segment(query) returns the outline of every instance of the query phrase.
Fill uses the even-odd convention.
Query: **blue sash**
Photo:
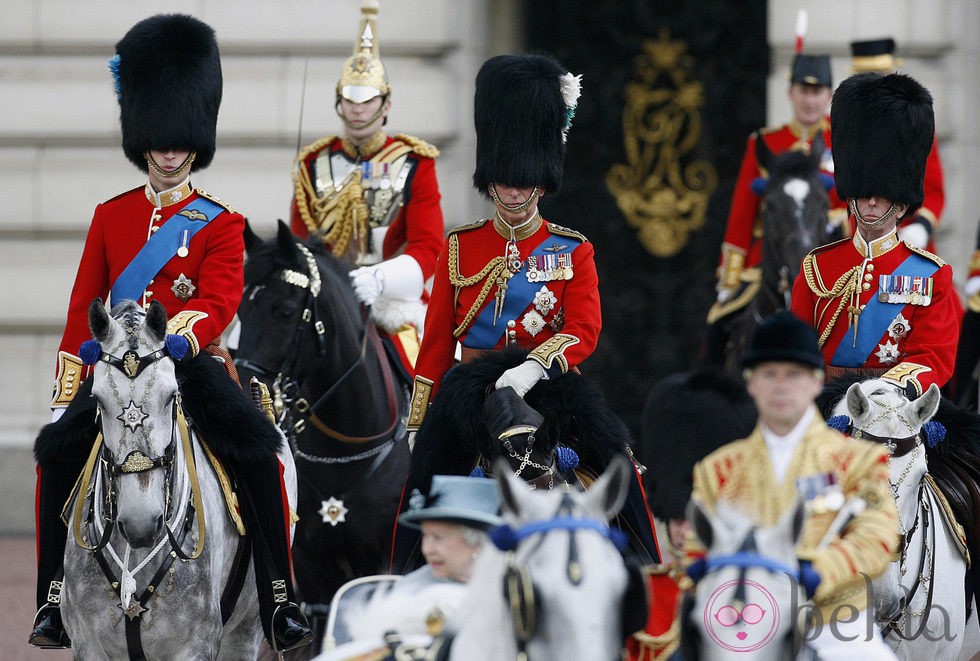
[[[195,234],[202,229],[212,220],[225,211],[224,207],[204,197],[198,197],[188,203],[170,218],[153,234],[119,276],[111,289],[111,301],[113,305],[126,299],[139,300],[150,280],[156,276],[164,265],[172,259],[182,245],[187,246]],[[204,215],[204,218],[193,220],[184,213],[189,213],[190,217]],[[186,230],[186,236],[182,236]]]
[[[506,322],[501,320],[514,319],[532,303],[535,295],[545,283],[528,281],[526,259],[522,268],[509,279],[502,312],[496,326],[493,322],[495,300],[488,296],[489,301],[473,322],[462,342],[463,346],[478,349],[490,349],[496,347],[506,330]],[[553,247],[561,244],[565,244],[561,251],[571,253],[580,245],[582,241],[565,236],[550,235],[529,254],[535,256],[542,256],[549,253],[557,252]]]
[[[873,296],[862,311],[859,319],[856,341],[848,341],[849,333],[839,344],[830,362],[831,365],[839,367],[860,367],[865,365],[867,359],[877,347],[879,342],[893,320],[904,308],[907,303],[893,303],[881,302],[877,296]],[[893,274],[916,277],[931,277],[939,268],[935,263],[914,253],[901,263]]]

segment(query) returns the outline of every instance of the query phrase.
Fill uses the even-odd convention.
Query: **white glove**
[[[420,267],[415,259],[407,255],[400,255],[375,265],[362,267],[350,272],[352,286],[358,299],[366,305],[372,305],[381,294],[388,298],[403,300],[416,300],[421,297],[424,286],[424,278]]]
[[[417,431],[412,430],[408,432],[407,440],[410,453],[414,451],[415,442],[416,442]]]
[[[539,381],[547,377],[545,370],[538,362],[531,360],[526,360],[521,364],[504,372],[498,379],[495,384],[495,389],[500,389],[508,386],[512,387],[519,396],[523,398],[528,391]]]
[[[922,249],[926,248],[929,240],[929,234],[925,227],[918,222],[914,222],[898,229],[898,234],[900,239],[915,247]]]
[[[723,288],[718,290],[717,298],[717,302],[722,304],[726,302],[734,295],[735,291],[734,289],[727,288]]]
[[[978,292],[980,292],[980,276],[974,276],[968,279],[964,287],[964,293],[967,298],[971,297]]]
[[[62,407],[58,408],[53,408],[52,412],[51,423],[55,422],[61,418],[66,411],[66,407]]]

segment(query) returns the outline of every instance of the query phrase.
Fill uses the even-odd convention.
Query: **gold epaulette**
[[[335,135],[328,135],[310,144],[303,147],[297,155],[297,162],[300,163],[304,161],[311,153],[318,153],[331,144],[338,137]]]
[[[908,249],[917,254],[935,263],[941,268],[947,264],[941,257],[927,250],[914,246],[907,242],[903,242]]]
[[[440,156],[440,150],[433,145],[415,136],[399,133],[392,137],[410,145],[415,153],[424,157],[434,159]]]
[[[572,229],[561,226],[551,222],[546,222],[547,226],[550,232],[557,235],[576,239],[584,243],[588,243],[588,239],[581,233]]]
[[[448,230],[447,234],[455,234],[464,232],[479,228],[486,224],[490,219],[483,219],[478,221],[464,225],[459,226],[452,228]]]
[[[234,214],[240,213],[223,200],[199,188],[195,188],[195,192],[200,196],[205,198],[222,206],[227,211]]]

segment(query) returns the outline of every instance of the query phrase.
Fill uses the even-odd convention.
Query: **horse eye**
[[[729,627],[737,623],[739,618],[739,613],[734,607],[727,605],[721,608],[716,612],[715,617],[718,622],[724,626]]]
[[[765,614],[765,610],[759,605],[754,603],[749,603],[743,609],[741,615],[742,618],[747,624],[752,625],[756,624],[762,619]]]

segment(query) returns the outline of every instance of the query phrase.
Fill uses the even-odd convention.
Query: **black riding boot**
[[[28,641],[33,646],[44,648],[66,648],[72,646],[63,625],[60,610],[62,583],[64,573],[63,562],[68,530],[61,519],[62,509],[83,466],[59,461],[50,461],[39,464],[39,493],[37,505],[37,520],[38,565],[36,595],[38,611],[34,623],[34,627]]]
[[[308,622],[296,603],[293,590],[289,554],[288,528],[279,471],[279,463],[274,454],[264,459],[234,465],[232,470],[238,479],[240,491],[245,494],[243,511],[248,535],[252,539],[253,555],[261,618],[266,637],[274,651],[285,651],[309,644],[313,637]]]

